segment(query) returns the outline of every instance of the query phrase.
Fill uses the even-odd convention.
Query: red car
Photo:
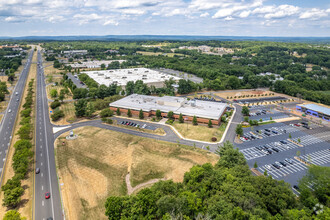
[[[295,126],[300,127],[300,125],[298,124],[294,124]]]
[[[45,199],[49,199],[50,197],[50,192],[46,192],[45,195]]]

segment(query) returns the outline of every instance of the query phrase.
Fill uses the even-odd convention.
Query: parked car
[[[271,132],[271,130],[266,128],[265,131],[270,132]]]
[[[281,169],[283,166],[283,165],[277,161],[274,163],[279,166]]]
[[[271,149],[276,152],[279,152],[279,149],[275,147],[272,147]]]
[[[270,136],[270,133],[265,132],[264,134],[267,136]]]
[[[255,148],[261,151],[263,148],[260,146],[258,146]]]
[[[311,128],[307,125],[303,125],[304,128],[309,129]]]
[[[273,130],[272,132],[275,134],[278,134],[278,132]]]
[[[288,158],[285,158],[285,160],[283,160],[290,164],[293,164],[293,160]]]
[[[294,126],[299,127],[301,126],[298,124],[294,124]]]
[[[277,169],[280,169],[280,166],[274,163],[274,164],[271,165],[273,166]]]
[[[284,140],[279,141],[283,144],[287,144],[289,143]]]
[[[296,185],[294,185],[293,188],[298,191],[299,191],[299,187]]]
[[[286,167],[287,164],[285,162],[281,161],[280,160],[280,164],[282,164],[282,166]]]

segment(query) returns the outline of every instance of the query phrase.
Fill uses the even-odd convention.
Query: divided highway
[[[38,51],[37,80],[36,107],[36,129],[35,127],[36,135],[36,168],[40,168],[40,173],[35,174],[35,189],[34,202],[35,200],[34,208],[35,212],[34,215],[34,219],[39,220],[45,220],[50,217],[51,217],[55,220],[63,219],[60,195],[55,163],[54,152],[54,138],[51,124],[49,119],[48,108],[48,103],[46,91],[46,87],[42,63],[42,57],[40,51]],[[45,195],[46,191],[50,193],[50,198],[46,199]]]
[[[16,119],[21,101],[22,101],[22,96],[27,77],[30,69],[31,64],[34,51],[33,47],[29,53],[27,61],[21,73],[17,83],[12,93],[8,106],[6,110],[1,124],[0,125],[0,182],[0,186],[2,185],[3,173],[4,168],[6,164],[6,157],[11,140]]]

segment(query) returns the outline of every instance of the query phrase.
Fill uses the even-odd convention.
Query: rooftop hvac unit
[[[134,69],[134,71],[138,71],[138,69]]]
[[[128,71],[128,74],[132,74],[132,72],[130,71]]]
[[[145,73],[148,73],[150,71],[146,70]]]
[[[194,100],[191,101],[191,106],[194,107],[196,106],[196,101]]]
[[[105,79],[110,79],[110,76],[105,76]]]

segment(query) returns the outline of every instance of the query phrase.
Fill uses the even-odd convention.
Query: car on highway
[[[10,110],[9,108],[8,113],[11,113],[11,109]]]
[[[38,174],[40,173],[40,168],[36,168],[35,173]]]
[[[45,195],[45,199],[49,199],[50,197],[50,192],[46,192]]]

